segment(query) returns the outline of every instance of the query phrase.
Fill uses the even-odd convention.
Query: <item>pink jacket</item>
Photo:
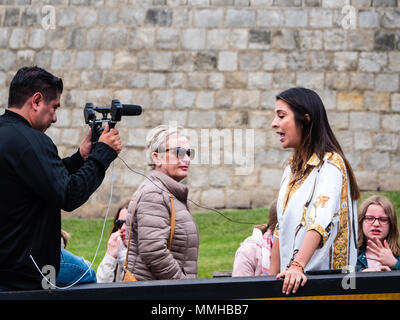
[[[236,252],[233,268],[232,276],[257,276],[268,275],[269,271],[269,266],[272,244],[272,234],[269,230],[263,235],[260,229],[254,227],[252,236],[245,239]]]

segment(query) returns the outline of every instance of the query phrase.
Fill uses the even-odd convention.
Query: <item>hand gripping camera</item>
[[[85,123],[91,127],[91,137],[92,145],[95,145],[99,138],[104,128],[102,127],[103,123],[109,123],[110,129],[114,128],[116,123],[121,120],[122,116],[137,116],[141,114],[142,110],[141,106],[125,104],[121,104],[119,100],[115,99],[111,101],[111,107],[96,107],[90,102],[85,104],[84,113]],[[95,112],[98,112],[102,114],[102,118],[97,120]],[[108,114],[110,114],[112,118],[108,118]]]

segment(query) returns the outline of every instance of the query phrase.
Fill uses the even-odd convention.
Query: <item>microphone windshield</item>
[[[136,116],[141,114],[142,113],[142,109],[141,106],[138,105],[122,104],[122,115],[129,116]]]

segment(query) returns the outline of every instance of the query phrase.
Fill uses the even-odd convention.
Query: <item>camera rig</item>
[[[89,125],[91,129],[91,137],[92,145],[96,144],[104,128],[102,127],[103,123],[109,123],[109,127],[110,129],[114,128],[117,122],[121,120],[122,116],[137,116],[141,114],[142,110],[141,106],[136,105],[122,104],[117,99],[113,99],[111,103],[111,107],[95,107],[94,104],[89,102],[85,104],[84,111],[83,110],[84,115],[85,123]],[[97,120],[95,112],[98,112],[102,114],[102,118]],[[108,118],[108,114],[112,115]]]

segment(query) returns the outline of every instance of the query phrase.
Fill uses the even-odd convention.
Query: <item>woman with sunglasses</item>
[[[172,127],[162,125],[153,129],[148,133],[146,141],[147,153],[147,160],[151,170],[149,178],[145,179],[133,196],[129,210],[127,223],[128,227],[128,242],[127,269],[139,280],[178,279],[193,278],[197,277],[198,269],[197,263],[198,257],[199,235],[197,225],[189,210],[188,199],[188,187],[180,182],[187,177],[191,161],[194,157],[194,150],[190,148],[190,144],[188,140],[183,134],[182,128]]]
[[[357,222],[356,200],[361,195],[351,167],[330,127],[324,105],[317,93],[307,88],[293,88],[280,93],[276,98],[275,115],[272,126],[279,138],[283,149],[292,148],[294,151],[285,170],[282,177],[277,206],[278,223],[275,231],[270,270],[272,274],[277,274],[278,279],[284,278],[282,291],[284,294],[295,293],[300,285],[304,286],[307,280],[305,271],[340,270],[350,265],[355,266],[357,257]]]
[[[397,217],[395,209],[391,201],[387,198],[383,196],[374,195],[363,201],[360,207],[358,224],[360,232],[358,238],[359,253],[357,261],[357,271],[381,271],[400,270],[400,254],[399,233],[397,223]]]
[[[126,218],[128,211],[129,199],[119,207],[113,219],[113,227],[107,245],[107,251],[97,270],[97,283],[121,282],[123,278],[123,267],[125,260],[127,248],[126,243]]]

